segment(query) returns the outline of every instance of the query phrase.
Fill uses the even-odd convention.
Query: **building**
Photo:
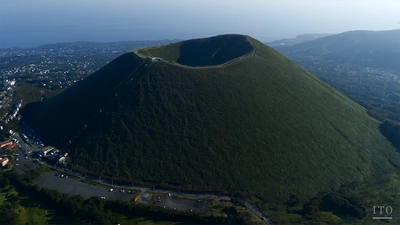
[[[2,148],[8,146],[12,146],[14,144],[12,140],[10,140],[0,143],[0,148]]]
[[[48,157],[47,160],[53,163],[58,164],[62,164],[66,161],[66,157],[61,155],[52,155]]]
[[[45,147],[43,147],[40,151],[41,155],[44,156],[53,155],[59,152],[59,150],[54,148],[55,147],[49,146]]]
[[[154,62],[158,62],[162,61],[162,58],[156,57],[151,57],[151,60]]]
[[[9,80],[5,79],[5,81],[3,78],[3,86],[6,87],[10,87],[15,85],[16,83],[16,81],[14,80]]]
[[[4,167],[5,166],[6,166],[9,161],[9,159],[7,158],[0,158],[0,165]]]

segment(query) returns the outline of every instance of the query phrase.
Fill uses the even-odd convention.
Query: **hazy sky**
[[[139,0],[4,0],[0,0],[0,47],[14,44],[16,46],[27,42],[46,44],[46,42],[79,41],[85,40],[92,41],[107,41],[175,39],[184,39],[209,36],[228,33],[238,33],[250,35],[262,41],[270,41],[306,33],[337,33],[353,30],[381,30],[400,29],[400,0]]]

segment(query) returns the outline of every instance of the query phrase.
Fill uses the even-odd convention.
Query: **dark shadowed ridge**
[[[211,39],[190,40],[183,43],[180,47],[180,55],[177,62],[183,65],[194,66],[200,66],[215,65],[222,64],[228,61],[238,57],[244,55],[253,50],[253,46],[251,44],[247,39],[247,37],[239,35],[233,35],[229,36],[218,36]]]
[[[249,41],[247,36],[239,35],[221,35],[209,38],[195,39],[171,44],[166,47],[165,46],[152,48],[145,48],[138,51],[139,54],[149,57],[158,57],[181,64],[182,65],[194,67],[213,66],[223,64],[241,56],[243,56],[254,50],[254,46]]]
[[[366,110],[269,47],[250,37],[239,35],[224,35],[211,38],[188,41],[126,53],[92,75],[50,100],[41,104],[31,122],[45,141],[69,152],[75,165],[113,176],[179,184],[183,187],[204,186],[232,190],[248,190],[258,194],[267,200],[286,201],[290,195],[306,198],[355,181],[362,181],[392,170],[399,165],[400,159],[396,151],[378,130],[379,122],[368,116]],[[153,61],[148,57],[161,57],[162,61]]]

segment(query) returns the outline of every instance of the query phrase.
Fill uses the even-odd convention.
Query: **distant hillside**
[[[313,40],[331,35],[333,34],[304,34],[302,35],[298,35],[294,38],[288,38],[277,40],[271,42],[267,42],[265,43],[266,45],[271,47],[282,46],[288,46],[302,43],[304,42]]]
[[[382,121],[388,118],[400,122],[400,30],[390,30],[388,31],[352,31],[321,38],[314,40],[291,46],[276,46],[274,48],[304,68],[317,76],[368,109],[369,114]]]
[[[291,46],[276,46],[275,48],[280,52],[285,54],[291,54],[307,56],[321,57],[327,60],[332,60],[340,62],[347,62],[373,68],[382,68],[400,71],[400,65],[399,61],[400,57],[400,28],[399,30],[379,31],[351,31],[316,39]]]
[[[238,35],[223,35],[210,38],[193,40],[164,46],[139,50],[140,57],[132,52],[124,54],[103,68],[74,86],[39,106],[31,120],[32,125],[48,143],[69,151],[74,163],[93,171],[114,176],[178,184],[182,187],[203,186],[232,190],[247,190],[257,193],[265,199],[286,201],[290,194],[302,198],[309,197],[355,181],[361,181],[392,170],[400,165],[400,157],[393,147],[378,131],[379,122],[368,116],[366,110],[269,47],[250,37]],[[151,61],[150,56],[164,58],[161,62]]]

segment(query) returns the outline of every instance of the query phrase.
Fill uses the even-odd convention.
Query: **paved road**
[[[18,141],[19,140],[20,149],[17,150],[16,153],[19,154],[19,160],[18,162],[14,161],[12,162],[15,167],[17,172],[19,173],[23,173],[27,171],[32,170],[38,167],[39,166],[30,159],[28,152],[32,151],[33,149],[24,141],[22,139],[19,135],[17,131],[14,135],[14,139],[15,137]],[[29,158],[24,158],[27,156]]]
[[[263,222],[269,225],[273,225],[275,224],[264,215],[254,206],[247,202],[244,202],[245,206],[249,209],[257,216],[260,218],[263,218]]]
[[[45,162],[40,162],[44,165],[60,172],[81,178],[81,179],[85,179],[90,180],[93,182],[105,185],[111,186],[117,189],[130,189],[141,190],[142,194],[144,192],[150,192],[164,194],[170,194],[174,196],[190,197],[201,198],[212,198],[230,201],[232,199],[228,196],[217,195],[211,194],[195,194],[182,192],[170,191],[172,190],[155,189],[147,187],[144,187],[129,185],[120,184],[109,181],[110,180],[101,179],[93,177],[86,176],[86,177],[82,174],[70,171],[65,171],[65,169],[46,164]]]

